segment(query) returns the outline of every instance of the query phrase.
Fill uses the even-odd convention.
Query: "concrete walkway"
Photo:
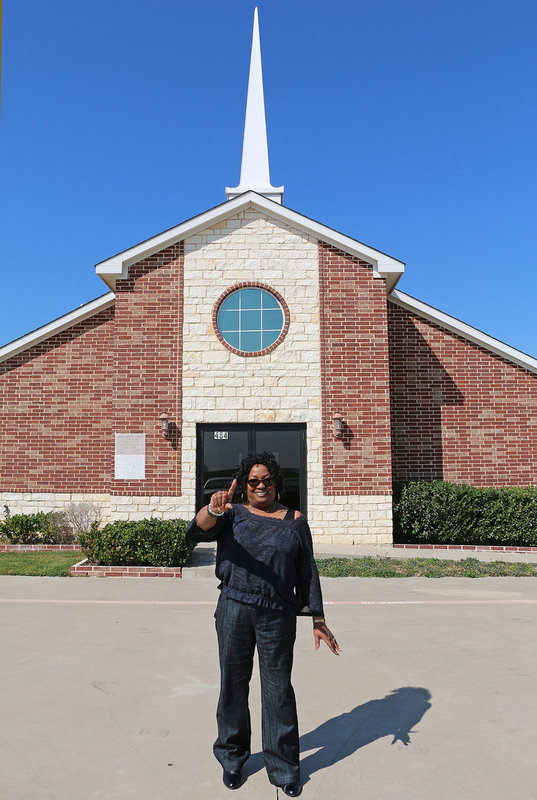
[[[506,800],[535,800],[537,781],[537,691],[537,580],[532,578],[436,579],[348,579],[323,579],[327,618],[344,651],[336,658],[326,648],[314,653],[309,619],[299,619],[294,674],[302,737],[303,797],[318,800],[349,798],[360,800]],[[5,800],[79,800],[146,799],[231,800],[211,751],[219,681],[213,615],[217,594],[215,577],[181,580],[4,577],[0,577],[1,643],[0,787]],[[267,780],[260,753],[259,683],[255,670],[251,694],[253,750],[237,800],[274,800],[276,793]]]

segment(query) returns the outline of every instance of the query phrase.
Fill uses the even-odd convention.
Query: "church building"
[[[404,263],[283,205],[283,189],[270,183],[257,11],[254,24],[240,182],[236,188],[226,188],[226,201],[99,263],[95,268],[108,290],[99,298],[0,348],[0,514],[60,509],[70,502],[91,501],[100,507],[103,521],[152,517],[189,519],[215,490],[228,486],[239,461],[250,452],[269,450],[275,453],[286,477],[282,502],[307,513],[315,539],[325,542],[383,544],[392,542],[392,494],[395,487],[414,480],[441,480],[485,486],[530,485],[537,480],[537,360],[396,289],[404,271]]]

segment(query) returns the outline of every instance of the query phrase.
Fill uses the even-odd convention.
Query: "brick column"
[[[183,241],[130,266],[128,279],[116,282],[116,371],[114,379],[115,422],[113,433],[146,433],[146,480],[116,480],[111,476],[111,495],[179,495],[181,491],[181,387],[183,308]],[[158,418],[161,412],[168,412],[173,435],[167,441],[162,435]],[[112,435],[111,448],[115,444]]]
[[[373,277],[373,266],[319,241],[319,255],[321,344],[323,487],[326,495],[366,495],[385,496],[391,494],[391,466],[389,376],[386,289],[384,280]],[[344,420],[344,437],[339,440],[334,438],[332,417],[336,413],[342,413]]]

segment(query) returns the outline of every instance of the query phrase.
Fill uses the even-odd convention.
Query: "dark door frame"
[[[284,429],[288,431],[295,430],[300,433],[299,441],[300,447],[300,461],[302,474],[300,481],[300,511],[307,516],[307,466],[306,435],[306,423],[197,423],[196,428],[196,512],[202,507],[203,495],[202,475],[204,462],[203,457],[203,432],[227,429],[248,431],[248,452],[253,454],[256,450],[255,445],[255,430]]]

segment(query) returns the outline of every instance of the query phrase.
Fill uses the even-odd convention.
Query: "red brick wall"
[[[537,376],[442,328],[390,302],[388,306],[390,348],[393,463],[393,483],[417,479],[439,479],[459,483],[465,482],[479,486],[536,484],[537,480]]]
[[[181,439],[176,431],[169,442],[162,437],[158,416],[166,411],[177,432],[181,430],[181,392],[183,301],[183,243],[181,242],[129,267],[129,277],[116,283],[116,340],[113,391],[115,414],[112,431],[120,433],[146,433],[146,480],[114,480],[112,470],[111,493],[135,495],[180,495]]]
[[[112,410],[112,378],[114,370],[114,311],[113,306],[0,364],[0,484],[5,491],[63,492],[67,491],[103,493],[108,490],[113,451],[113,434],[110,429]]]
[[[179,495],[181,453],[179,431],[181,426],[181,340],[183,305],[183,247],[181,242],[129,268],[129,278],[117,282],[115,307],[95,315],[87,320],[0,364],[0,485],[4,491],[75,492],[156,495]],[[146,479],[137,481],[114,480],[114,453],[116,433],[146,433]],[[163,411],[168,413],[174,432],[170,441],[163,439],[158,418]]]
[[[324,243],[319,243],[322,405],[323,427],[323,460],[324,492],[329,495],[361,494],[368,495],[386,495],[391,493],[391,465],[388,342],[386,312],[386,288],[384,280],[373,278],[372,266]],[[337,411],[343,415],[345,424],[344,439],[334,439],[332,417]]]

